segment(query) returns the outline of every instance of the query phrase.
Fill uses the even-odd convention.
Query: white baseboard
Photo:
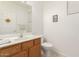
[[[53,50],[59,54],[60,56],[58,57],[68,57],[66,56],[65,56],[63,52],[62,52],[58,49],[54,47],[53,46]]]

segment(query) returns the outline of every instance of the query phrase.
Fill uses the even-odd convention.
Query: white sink
[[[13,42],[20,39],[20,37],[18,35],[17,37],[13,37],[7,38],[5,39],[11,40],[9,41]]]
[[[0,45],[7,44],[13,42],[18,39],[20,38],[18,37],[7,37],[9,38],[4,38],[0,39]]]
[[[0,39],[0,45],[11,43],[11,41],[10,40]]]
[[[8,37],[0,39],[0,45],[6,44],[20,40],[29,39],[30,39],[34,37],[34,35],[30,35],[32,34],[28,35],[23,35],[23,37],[18,36]]]

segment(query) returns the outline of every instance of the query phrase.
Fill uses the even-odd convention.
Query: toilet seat
[[[50,47],[54,46],[50,43],[46,42],[41,44],[43,45],[41,46],[46,47]]]

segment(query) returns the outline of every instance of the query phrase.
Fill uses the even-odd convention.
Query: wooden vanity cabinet
[[[3,57],[40,57],[41,55],[41,38],[37,38],[29,41],[26,41],[21,43],[9,46],[8,47],[0,48],[0,56]]]

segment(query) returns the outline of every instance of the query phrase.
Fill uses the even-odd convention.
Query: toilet
[[[46,42],[43,42],[43,41],[41,42],[42,51],[43,51],[43,56],[47,57],[50,56],[50,49],[52,49],[53,46],[50,42],[47,42],[47,41]],[[42,39],[43,40],[43,39]]]

